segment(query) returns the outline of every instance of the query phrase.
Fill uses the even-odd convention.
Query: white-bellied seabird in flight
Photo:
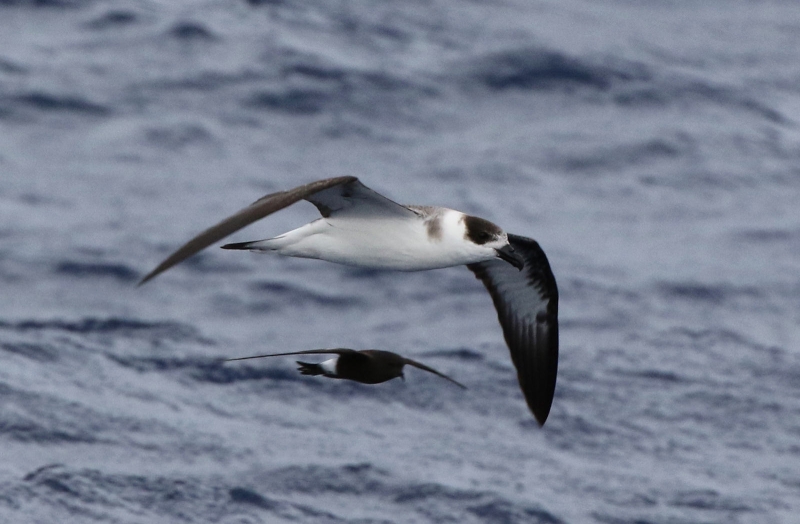
[[[334,358],[318,363],[310,363],[297,361],[299,371],[304,375],[322,375],[326,377],[351,380],[366,384],[378,384],[399,377],[404,380],[403,366],[409,365],[437,375],[466,390],[465,386],[448,376],[430,367],[392,352],[380,350],[356,350],[345,348],[319,349],[282,353],[269,354],[228,359],[225,361],[235,361],[280,356],[320,354],[336,354]]]
[[[177,250],[140,281],[140,285],[195,253],[254,222],[301,200],[310,201],[323,217],[272,239],[223,245],[224,249],[239,249],[275,253],[287,256],[319,259],[358,267],[413,271],[465,265],[481,280],[491,295],[527,404],[538,422],[543,425],[551,408],[556,382],[558,355],[557,286],[546,256],[535,240],[507,233],[487,220],[442,207],[400,205],[364,186],[356,177],[345,176],[317,181],[288,190],[269,194],[199,234]]]

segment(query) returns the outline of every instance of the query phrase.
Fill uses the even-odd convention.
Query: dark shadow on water
[[[468,348],[454,348],[452,349],[442,349],[422,352],[420,355],[426,357],[439,358],[437,357],[448,358],[464,361],[481,361],[485,359],[483,354]]]
[[[140,21],[139,15],[135,12],[130,10],[113,9],[85,24],[88,29],[99,30],[115,29],[133,25]]]
[[[26,7],[35,9],[40,8],[79,8],[95,3],[91,0],[0,0],[0,8],[5,7]]]
[[[658,293],[667,298],[708,304],[720,305],[729,301],[742,298],[749,300],[755,300],[763,297],[763,292],[757,287],[740,286],[724,283],[678,282],[662,282],[657,285]]]
[[[13,321],[0,320],[0,330],[8,330],[17,332],[58,331],[86,336],[94,335],[106,338],[129,338],[149,340],[154,342],[171,341],[188,341],[212,346],[214,342],[201,336],[196,329],[188,325],[175,322],[152,322],[114,317],[106,318],[89,317],[75,320],[49,319],[44,320],[36,319]]]
[[[268,510],[274,510],[279,507],[279,503],[271,500],[247,488],[239,487],[234,487],[229,490],[229,494],[232,502],[241,504],[245,504]]]
[[[330,95],[322,91],[317,91],[309,89],[293,88],[271,91],[262,91],[254,94],[246,101],[246,105],[251,108],[278,111],[296,115],[310,115],[320,113],[325,107],[330,99]]]
[[[187,21],[183,21],[177,23],[170,28],[168,32],[169,36],[177,40],[185,42],[212,42],[218,40],[217,36],[203,24],[197,22]]]
[[[474,515],[483,519],[487,522],[498,523],[517,523],[521,524],[525,523],[536,524],[559,524],[564,522],[545,510],[534,508],[519,507],[505,500],[494,500],[487,503],[469,507],[468,511]]]
[[[0,343],[0,349],[6,352],[23,356],[32,360],[40,362],[53,362],[58,360],[58,352],[53,348],[42,344],[28,343]]]
[[[110,278],[124,282],[133,282],[137,281],[139,277],[138,272],[128,266],[123,264],[101,263],[89,263],[74,261],[62,261],[55,266],[55,273],[62,276],[81,278]]]
[[[650,76],[643,65],[634,63],[621,63],[613,65],[599,64],[566,55],[553,50],[526,47],[493,53],[479,59],[474,63],[471,78],[488,88],[494,90],[518,89],[523,90],[566,90],[576,87],[584,87],[607,91],[616,82],[646,81]]]
[[[308,304],[312,305],[339,308],[347,308],[360,307],[364,306],[363,301],[355,296],[346,296],[338,294],[324,294],[292,284],[284,282],[270,281],[260,281],[250,285],[250,288],[258,293],[259,295],[264,294],[269,296],[270,300],[274,300],[284,304],[290,304],[293,306],[300,306]]]
[[[44,112],[62,112],[77,113],[89,116],[106,116],[111,114],[111,110],[107,107],[78,96],[70,95],[59,95],[38,91],[9,97],[0,98],[0,104],[5,105],[12,111],[16,108],[23,109],[32,109]]]

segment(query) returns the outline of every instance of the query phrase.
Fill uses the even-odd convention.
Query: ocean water
[[[793,0],[326,1],[0,0],[0,521],[12,523],[603,523],[800,523],[800,4]],[[339,174],[358,176],[368,186],[402,203],[443,205],[486,217],[514,233],[537,238],[550,259],[560,289],[561,361],[554,405],[545,427],[539,428],[525,407],[491,302],[482,285],[464,267],[410,274],[365,271],[318,262],[209,249],[138,289],[137,280],[189,237],[266,193]],[[467,392],[413,368],[402,381],[370,386],[298,375],[292,357],[220,364],[220,358],[336,346],[388,349],[424,361],[469,386]],[[314,207],[304,202],[236,234],[230,241],[253,240],[284,232],[316,216]]]

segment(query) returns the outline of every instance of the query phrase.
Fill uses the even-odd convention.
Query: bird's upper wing
[[[436,370],[421,363],[408,358],[404,358],[405,365],[410,365],[429,372],[441,377],[451,382],[464,389],[468,389],[464,385],[460,383],[448,376]]]
[[[304,199],[314,204],[325,217],[340,213],[378,214],[400,216],[417,216],[410,209],[395,203],[364,186],[355,176],[345,176],[316,181],[290,190],[268,194],[247,207],[202,232],[182,246],[143,278],[138,284],[141,285],[168,269],[210,245],[254,222]]]
[[[252,359],[269,357],[280,356],[300,355],[307,354],[331,354],[346,355],[356,357],[361,356],[367,360],[367,355],[352,349],[344,348],[334,348],[332,349],[316,349],[291,352],[268,354],[244,357],[225,359],[225,361],[232,361]]]
[[[317,207],[323,217],[336,216],[389,217],[408,218],[420,216],[417,212],[405,206],[399,204],[385,197],[365,186],[356,177],[348,177],[352,179],[344,183],[331,186],[304,197],[308,201]]]
[[[492,297],[513,362],[517,370],[518,380],[528,405],[539,424],[543,425],[549,413],[555,390],[558,362],[558,294],[556,282],[545,254],[535,240],[509,234],[509,242],[525,261],[524,269],[519,271],[507,263],[498,259],[468,265],[469,269],[482,281]]]

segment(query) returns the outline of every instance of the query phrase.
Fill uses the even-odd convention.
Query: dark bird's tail
[[[299,367],[298,368],[302,375],[310,375],[314,376],[319,375],[324,375],[325,373],[321,366],[318,364],[296,361]]]

